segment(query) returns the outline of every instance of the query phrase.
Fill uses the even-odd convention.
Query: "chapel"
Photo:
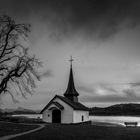
[[[79,93],[77,91],[75,87],[73,74],[72,61],[73,61],[72,56],[70,62],[71,62],[70,67],[69,79],[67,88],[63,95],[64,96],[56,95],[55,95],[53,99],[45,106],[41,112],[43,121],[45,122],[52,123],[59,123],[66,124],[75,123],[79,123],[89,121],[89,111],[88,107],[85,106],[81,103],[78,100]]]

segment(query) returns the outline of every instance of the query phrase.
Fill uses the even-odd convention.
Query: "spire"
[[[79,94],[76,90],[75,88],[73,74],[72,65],[72,61],[75,61],[72,59],[72,55],[70,61],[69,59],[70,63],[70,69],[69,80],[68,84],[67,89],[64,94],[64,96],[75,102],[79,101],[78,100],[77,96],[79,96]]]
[[[71,69],[72,67],[72,61],[74,61],[74,58],[73,60],[72,55],[70,61],[69,59],[70,63]]]

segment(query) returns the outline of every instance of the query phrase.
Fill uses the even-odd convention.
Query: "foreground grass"
[[[86,125],[82,124],[78,125],[57,125],[51,124],[53,125],[48,125],[44,128],[40,130],[33,133],[32,133],[11,139],[14,140],[140,140],[140,129],[139,127],[135,128],[115,127],[111,127],[90,125]]]
[[[16,123],[4,122],[0,122],[0,137],[8,135],[15,134],[23,132],[34,129],[38,127],[38,125],[25,125]]]

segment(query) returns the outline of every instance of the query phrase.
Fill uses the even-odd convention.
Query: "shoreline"
[[[100,115],[96,114],[92,114],[94,115],[89,115],[89,117],[98,116],[104,116],[108,117],[106,116],[111,117],[109,116],[116,117],[140,117],[140,115],[106,115],[98,114]]]
[[[90,125],[101,126],[114,127],[125,127],[125,125],[121,124],[114,123],[110,122],[112,123],[102,122],[100,122],[92,121],[92,124]]]

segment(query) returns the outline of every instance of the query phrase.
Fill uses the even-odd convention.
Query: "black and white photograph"
[[[140,0],[0,0],[0,140],[133,140],[140,140]]]

